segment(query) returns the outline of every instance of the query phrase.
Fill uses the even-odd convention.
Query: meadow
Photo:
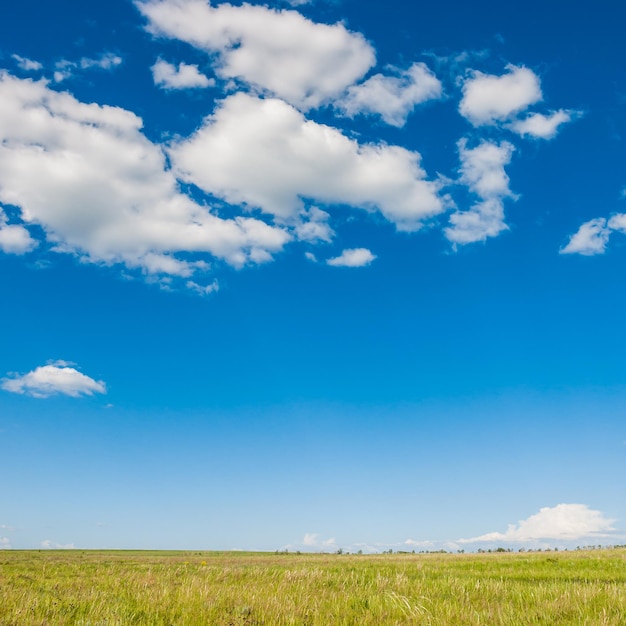
[[[48,551],[0,551],[0,626],[112,626],[281,625],[487,625],[626,625],[626,549],[524,553],[342,555],[205,552]]]

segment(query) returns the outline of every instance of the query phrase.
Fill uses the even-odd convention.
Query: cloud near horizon
[[[613,525],[616,520],[606,518],[601,511],[591,509],[585,504],[567,504],[563,503],[552,507],[541,508],[539,512],[515,524],[511,524],[505,532],[492,532],[472,538],[456,540],[460,544],[502,542],[514,542],[512,543],[543,541],[549,540],[556,541],[596,540],[609,538],[614,535],[615,529]]]

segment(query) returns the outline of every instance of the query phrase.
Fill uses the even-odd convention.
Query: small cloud
[[[423,541],[417,540],[408,539],[403,543],[407,548],[425,550],[431,550],[435,549],[435,542],[428,540],[421,540]]]
[[[151,68],[155,85],[167,90],[176,90],[194,88],[207,88],[215,85],[215,80],[209,78],[200,72],[198,66],[181,62],[176,66],[161,59],[159,59]]]
[[[529,136],[533,138],[549,140],[555,137],[561,125],[567,123],[580,116],[582,112],[561,109],[548,115],[538,113],[534,113],[521,120],[516,120],[507,126],[509,129],[522,137]]]
[[[92,58],[88,57],[84,57],[77,61],[71,61],[64,59],[55,64],[56,71],[54,72],[53,77],[55,82],[61,82],[69,78],[74,74],[76,70],[84,70],[97,69],[107,71],[111,71],[120,65],[123,60],[119,55],[110,52],[106,52],[96,57]]]
[[[11,549],[11,544],[8,538],[6,537],[0,537],[0,550],[5,549]]]
[[[586,256],[591,256],[605,253],[609,237],[611,232],[611,228],[607,226],[607,220],[604,218],[595,218],[581,225],[578,231],[570,237],[568,244],[560,250],[560,254],[580,254]]]
[[[16,62],[19,68],[25,71],[38,71],[43,69],[43,66],[40,62],[29,59],[16,54],[11,54],[12,57]]]
[[[295,231],[298,240],[310,242],[330,242],[335,234],[328,222],[330,215],[326,212],[316,207],[312,207],[300,217],[302,216],[303,220],[296,224]]]
[[[304,537],[302,541],[303,545],[308,546],[313,546],[317,545],[317,541],[319,536],[317,533],[305,533]]]
[[[450,226],[444,230],[447,239],[456,245],[484,241],[490,237],[494,237],[508,228],[504,220],[504,197],[516,198],[509,188],[509,178],[505,170],[511,159],[514,149],[512,144],[505,142],[499,144],[489,141],[482,141],[476,148],[467,149],[467,140],[463,139],[458,143],[461,163],[459,181],[481,199],[468,211],[457,211],[450,216]]]
[[[16,375],[0,380],[0,387],[6,391],[38,398],[45,398],[56,394],[78,397],[85,395],[91,396],[95,393],[106,393],[106,384],[102,381],[97,381],[83,374],[71,366],[60,365],[56,364],[42,366],[24,375]]]
[[[75,549],[75,545],[73,543],[65,544],[61,544],[48,539],[41,542],[41,548],[46,549]]]
[[[538,76],[528,68],[521,66],[507,65],[507,73],[500,76],[494,75],[488,75],[475,70],[463,85],[463,97],[459,106],[459,112],[475,126],[487,125],[505,121],[542,99],[542,93]]]
[[[368,265],[377,258],[371,251],[365,248],[358,248],[354,249],[345,249],[340,256],[327,260],[327,264],[336,267],[362,267]]]
[[[0,250],[5,253],[21,255],[31,251],[38,245],[38,243],[24,226],[13,224],[4,226],[0,220]]]
[[[187,281],[186,286],[189,289],[201,295],[208,295],[215,292],[219,291],[219,284],[216,278],[211,284],[207,285],[203,285],[199,284],[194,281]]]
[[[527,542],[547,540],[560,540],[565,541],[587,539],[607,538],[613,536],[615,530],[613,526],[615,520],[606,518],[601,511],[591,509],[585,504],[566,504],[562,503],[552,507],[544,507],[537,513],[515,524],[510,525],[505,532],[493,532],[467,539],[459,539],[456,543],[463,544],[485,542]]]
[[[391,75],[376,74],[361,84],[349,87],[346,96],[334,105],[350,118],[358,114],[379,114],[387,124],[398,127],[404,126],[407,118],[416,105],[434,99],[440,98],[442,93],[442,87],[441,83],[431,70],[423,63],[414,63],[409,69],[403,70],[393,67],[389,68]]]
[[[314,253],[310,252],[305,252],[304,257],[311,262],[316,263],[318,262],[317,258]]]
[[[307,533],[303,536],[302,545],[309,548],[320,550],[325,550],[334,549],[337,547],[336,540],[333,536],[333,538],[322,539],[319,534],[315,533]]]

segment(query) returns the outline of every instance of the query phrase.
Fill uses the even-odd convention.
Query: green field
[[[0,551],[0,626],[42,625],[119,626],[130,624],[172,626],[217,624],[222,625],[327,625],[336,624],[373,625],[413,624],[436,625],[626,625],[626,549],[562,552],[467,554],[326,555],[195,552]]]

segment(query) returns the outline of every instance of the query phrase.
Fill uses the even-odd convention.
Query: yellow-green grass
[[[351,555],[267,554],[226,552],[24,551],[0,551],[0,626],[36,625],[123,626],[134,624],[162,626],[229,625],[327,625],[338,624],[369,625],[417,624],[432,625],[626,625],[626,549],[562,552],[469,554]]]

